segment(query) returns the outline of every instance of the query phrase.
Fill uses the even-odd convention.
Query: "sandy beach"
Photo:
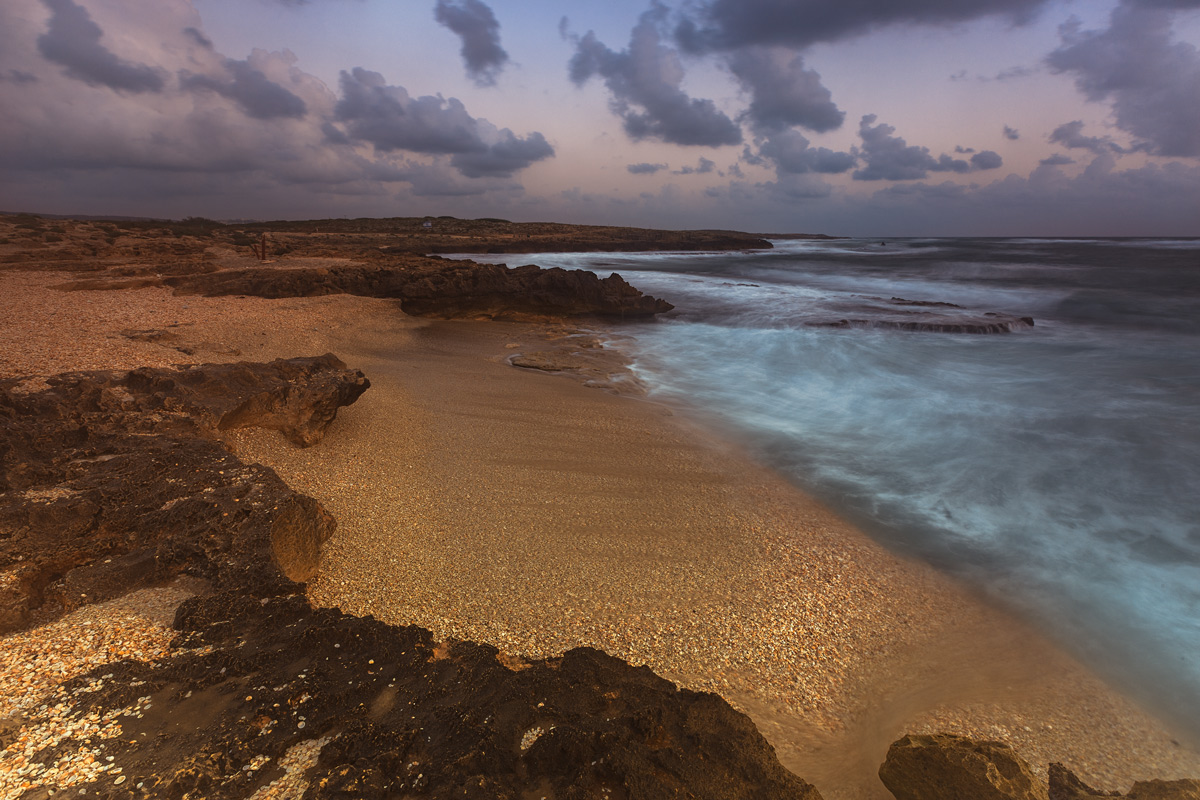
[[[71,279],[66,273],[0,272],[0,294],[10,298],[0,337],[0,374],[7,377],[73,370],[278,358],[332,352],[368,376],[373,386],[356,404],[342,410],[322,443],[297,449],[272,432],[240,430],[229,435],[235,453],[274,468],[289,485],[318,499],[339,521],[308,594],[314,602],[393,623],[422,625],[437,635],[488,642],[515,656],[544,657],[581,645],[596,646],[693,689],[716,691],[753,718],[786,765],[830,798],[889,798],[875,775],[889,743],[905,732],[948,731],[1007,741],[1043,775],[1048,761],[1062,761],[1097,788],[1125,790],[1134,779],[1200,776],[1200,752],[1033,631],[929,567],[894,556],[750,457],[688,410],[651,402],[620,380],[607,391],[571,377],[512,367],[507,359],[523,353],[586,351],[598,372],[621,375],[620,350],[590,346],[609,334],[563,326],[489,322],[432,322],[405,317],[392,301],[342,296],[290,299],[176,297],[164,289],[64,292],[48,288]],[[162,611],[146,616],[146,630],[162,630]],[[22,667],[7,658],[0,683]]]

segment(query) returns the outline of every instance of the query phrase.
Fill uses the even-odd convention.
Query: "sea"
[[[921,239],[776,240],[773,250],[723,253],[543,254],[473,259],[618,273],[637,288],[676,305],[669,315],[621,327],[638,376],[658,399],[686,404],[714,421],[806,491],[829,504],[889,549],[929,562],[1034,623],[1122,689],[1200,737],[1200,239]]]

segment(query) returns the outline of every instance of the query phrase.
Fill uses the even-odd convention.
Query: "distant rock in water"
[[[1033,317],[970,310],[951,303],[930,301],[915,301],[894,297],[889,299],[861,296],[856,302],[839,303],[832,311],[847,315],[827,320],[819,319],[810,320],[806,324],[815,327],[844,328],[876,328],[923,332],[969,334],[987,334],[1008,333],[1034,327]]]

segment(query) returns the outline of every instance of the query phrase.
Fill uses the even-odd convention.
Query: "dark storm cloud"
[[[810,173],[835,174],[843,173],[853,168],[856,162],[855,156],[849,153],[830,150],[826,148],[811,148],[808,140],[797,131],[787,130],[775,134],[763,141],[759,149],[759,164],[763,158],[774,164],[778,174],[791,174],[796,175]]]
[[[1003,135],[1005,139],[1014,141],[1019,139],[1020,135],[1018,130],[1007,125],[1003,126]]]
[[[994,15],[1007,17],[1015,22],[1027,21],[1048,0],[861,0],[851,3],[840,0],[709,0],[699,3],[694,16],[687,17],[676,27],[676,37],[684,49],[694,52],[731,49],[752,45],[775,44],[802,47],[821,42],[831,42],[894,24],[948,24]]]
[[[1143,142],[1146,150],[1160,156],[1200,157],[1200,55],[1194,45],[1172,40],[1172,9],[1200,8],[1200,2],[1143,2],[1119,5],[1113,12],[1108,30],[1084,32],[1076,20],[1059,29],[1064,44],[1046,58],[1052,70],[1074,75],[1077,88],[1091,101],[1111,101],[1117,125]]]
[[[335,119],[345,126],[343,133],[354,139],[371,143],[377,151],[386,152],[401,150],[420,153],[453,155],[452,164],[467,177],[506,176],[535,162],[553,156],[554,150],[541,133],[535,132],[524,138],[517,137],[508,129],[499,130],[484,121],[471,117],[459,99],[427,96],[412,98],[403,87],[387,85],[381,74],[355,67],[350,73],[342,72],[340,81],[342,96],[334,108]]]
[[[832,100],[830,91],[822,84],[820,74],[805,68],[803,58],[795,53],[777,48],[749,47],[734,52],[729,59],[730,69],[753,98],[746,114],[756,131],[766,131],[794,126],[798,126],[819,132],[834,130],[842,125],[845,115]]]
[[[1077,120],[1060,125],[1049,135],[1049,142],[1059,144],[1070,149],[1085,149],[1097,154],[1116,152],[1124,152],[1124,148],[1114,142],[1108,137],[1095,137],[1083,135],[1084,122]]]
[[[646,162],[627,165],[626,169],[630,174],[643,175],[654,174],[668,168],[668,164],[653,164]]]
[[[106,86],[115,90],[133,92],[160,92],[164,87],[164,80],[160,71],[149,66],[123,60],[106,48],[101,42],[103,31],[91,18],[87,10],[69,0],[42,0],[52,13],[47,31],[38,38],[37,47],[42,56],[65,67],[67,75],[93,86]]]
[[[602,77],[610,93],[612,111],[622,118],[627,135],[635,141],[650,138],[681,145],[716,146],[741,143],[741,129],[710,100],[689,97],[680,87],[684,74],[677,52],[663,45],[659,29],[667,10],[659,4],[643,14],[633,31],[628,49],[620,52],[612,51],[590,32],[575,41],[576,51],[569,63],[570,77],[575,84],[581,85],[594,76]]]
[[[438,0],[435,9],[435,19],[459,36],[462,42],[461,53],[469,75],[480,86],[495,85],[496,77],[510,59],[500,43],[500,25],[491,8],[480,0]]]
[[[259,119],[286,118],[303,118],[307,111],[307,105],[303,99],[267,77],[263,72],[253,67],[246,61],[226,60],[224,65],[229,77],[225,79],[218,79],[211,76],[182,73],[179,81],[183,88],[213,91],[234,101],[249,116]]]
[[[912,180],[925,178],[929,172],[949,172],[964,173],[979,170],[995,169],[1002,165],[1002,157],[991,151],[984,151],[974,154],[969,161],[954,158],[944,153],[935,159],[927,147],[911,146],[902,138],[894,136],[895,128],[887,124],[872,125],[876,120],[876,115],[866,115],[861,119],[859,133],[863,143],[858,155],[867,165],[854,172],[852,177],[856,180]]]

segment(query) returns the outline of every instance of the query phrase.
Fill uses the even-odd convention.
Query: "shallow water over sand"
[[[764,458],[895,549],[918,556],[969,581],[1041,624],[1098,669],[1195,731],[1200,730],[1200,460],[1200,240],[951,240],[925,239],[882,242],[856,240],[780,242],[772,252],[704,254],[541,254],[525,258],[541,265],[620,272],[631,284],[678,306],[669,318],[632,328],[637,372],[657,396],[685,401],[728,424]],[[1033,316],[1036,327],[983,336],[905,331],[872,326],[870,315],[881,303],[900,313],[920,314],[955,304],[953,313]],[[819,326],[849,316],[864,324],[832,328]]]

